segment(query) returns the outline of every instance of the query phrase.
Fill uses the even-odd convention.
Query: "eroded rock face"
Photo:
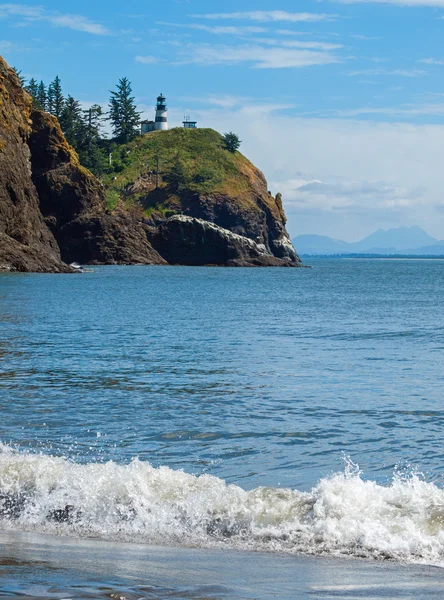
[[[57,232],[60,228],[81,215],[101,213],[105,210],[105,193],[103,187],[98,180],[92,173],[80,165],[77,154],[71,146],[67,143],[56,118],[47,113],[34,110],[31,115],[32,125],[32,131],[29,140],[29,146],[31,151],[32,173],[33,180],[38,192],[40,203],[40,208],[49,226],[53,232]]]
[[[150,237],[152,244],[167,261],[172,264],[197,265],[253,266],[299,266],[300,261],[287,258],[276,258],[264,244],[259,244],[246,236],[240,235],[205,220],[183,215],[174,215],[161,224],[156,233]]]
[[[136,215],[126,211],[107,212],[105,204],[105,190],[96,177],[80,165],[77,154],[67,143],[55,117],[40,111],[32,111],[32,132],[29,142],[32,159],[32,175],[40,200],[40,208],[47,224],[58,242],[63,260],[68,263],[75,262],[93,264],[165,264],[165,262],[151,246],[147,238],[141,219]]]
[[[71,270],[61,262],[60,252],[56,241],[46,225],[39,209],[39,200],[31,175],[31,156],[27,143],[31,130],[31,98],[22,88],[16,75],[0,56],[0,270],[14,271],[63,272]]]
[[[47,113],[33,110],[30,96],[23,90],[16,75],[0,57],[0,270],[46,272],[70,272],[69,262],[96,264],[163,264],[251,266],[300,266],[300,261],[289,239],[285,226],[285,216],[279,195],[275,198],[268,192],[265,177],[243,156],[233,179],[242,182],[241,191],[198,195],[185,190],[178,196],[168,188],[163,188],[163,209],[149,218],[145,216],[143,203],[123,203],[112,212],[106,210],[105,191],[101,183],[86,169],[81,166],[76,152],[67,144],[57,120]],[[147,194],[157,194],[159,190],[149,188]],[[165,219],[167,213],[175,215]]]
[[[146,228],[139,220],[121,211],[113,214],[101,213],[94,215],[81,216],[70,222],[60,229],[57,236],[65,260],[69,262],[77,262],[85,264],[118,264],[122,265],[141,264],[168,264],[152,246],[147,239]]]

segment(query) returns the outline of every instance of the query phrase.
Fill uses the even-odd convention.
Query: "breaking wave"
[[[20,452],[0,444],[0,529],[17,530],[147,543],[210,547],[223,547],[309,554],[385,558],[444,565],[444,490],[413,475],[407,477],[395,476],[388,487],[363,479],[357,467],[349,461],[344,472],[323,479],[309,492],[286,489],[260,488],[248,491],[210,475],[195,476],[165,467],[156,468],[135,458],[128,466],[109,463],[77,464],[62,458]]]

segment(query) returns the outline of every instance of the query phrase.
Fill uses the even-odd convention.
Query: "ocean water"
[[[311,260],[312,269],[237,269],[166,267],[99,267],[82,275],[0,274],[0,530],[3,536],[51,535],[54,539],[98,540],[104,544],[137,544],[143,547],[191,548],[217,553],[261,551],[275,557],[324,557],[318,561],[349,558],[444,567],[444,467],[443,458],[444,260]],[[19,581],[27,543],[16,541],[21,556],[0,558]],[[26,576],[19,593],[30,595]],[[13,588],[3,587],[0,575],[0,597]],[[188,589],[183,597],[204,597]],[[228,598],[228,592],[213,591],[216,597]]]

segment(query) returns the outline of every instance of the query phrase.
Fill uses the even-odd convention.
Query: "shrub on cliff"
[[[238,150],[241,144],[241,141],[237,135],[232,132],[231,132],[224,134],[224,143],[225,147],[229,152],[234,153]]]

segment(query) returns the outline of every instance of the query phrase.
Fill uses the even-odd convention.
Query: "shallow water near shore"
[[[365,598],[379,600],[392,598],[407,599],[429,598],[434,599],[442,598],[444,586],[444,571],[438,568],[354,560],[286,556],[278,554],[235,552],[214,550],[167,548],[129,544],[118,544],[26,534],[0,534],[0,579],[2,586],[0,597],[44,598],[48,599],[79,598],[125,599],[224,600],[270,599],[291,600],[310,598],[320,600]]]
[[[132,556],[151,556],[145,567],[150,569],[159,556],[185,577],[188,568],[195,574],[194,588],[181,588],[180,577],[155,581],[168,597],[268,597],[255,585],[254,564],[270,565],[270,576],[287,583],[271,597],[286,598],[300,576],[307,597],[426,597],[441,580],[441,571],[427,566],[403,568],[402,563],[444,566],[444,509],[442,431],[444,412],[442,408],[444,337],[441,312],[444,299],[444,261],[323,260],[311,260],[312,269],[233,269],[166,267],[103,267],[78,276],[0,274],[0,520],[5,564],[1,565],[0,595],[15,594],[8,588],[10,575],[17,583],[17,593],[31,595],[33,573],[38,580],[41,567],[24,565],[28,537],[36,547],[31,563],[58,546],[78,556],[78,582],[87,571],[87,539],[94,538],[98,554],[129,552],[127,544],[139,543]],[[307,564],[314,573],[351,573],[350,590],[340,590],[331,575],[329,596],[304,579]],[[241,555],[247,565],[253,596],[223,580]],[[197,588],[206,576],[200,565],[224,562],[225,566],[212,593]],[[65,571],[49,567],[45,576],[62,590]],[[392,573],[405,587],[382,592],[378,585],[388,585]],[[358,587],[364,572],[368,585],[365,591]],[[138,594],[125,577],[121,586]],[[200,560],[191,568],[189,562],[197,551]],[[19,555],[7,554],[15,546]]]

